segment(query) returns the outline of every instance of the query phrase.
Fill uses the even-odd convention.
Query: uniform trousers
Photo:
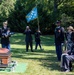
[[[30,47],[32,52],[33,52],[32,43],[33,42],[26,42],[26,51],[27,53],[30,45]]]
[[[56,52],[58,60],[59,62],[61,60],[62,50],[62,46],[63,45],[59,44],[54,45],[56,46]]]

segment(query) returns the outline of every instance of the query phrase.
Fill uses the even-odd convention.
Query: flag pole
[[[39,17],[37,17],[37,20],[38,30],[40,30],[39,19]]]
[[[40,30],[39,19],[39,17],[37,17],[37,22],[38,30]],[[37,0],[36,1],[36,8],[38,4],[37,5]]]

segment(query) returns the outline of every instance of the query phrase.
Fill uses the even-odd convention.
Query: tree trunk
[[[53,13],[53,17],[54,23],[57,19],[58,15],[58,5],[57,0],[54,0],[54,4]]]

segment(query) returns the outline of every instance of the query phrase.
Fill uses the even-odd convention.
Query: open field
[[[57,61],[55,50],[54,43],[54,37],[49,35],[48,37],[48,35],[44,36],[41,36],[42,42],[41,41],[42,45],[42,46],[44,50],[40,50],[38,47],[38,50],[36,50],[34,49],[35,47],[35,43],[34,43],[33,44],[34,53],[33,51],[32,53],[29,49],[29,52],[26,52],[25,47],[25,42],[23,41],[25,41],[24,37],[26,37],[22,34],[15,34],[11,37],[10,41],[11,39],[11,47],[12,51],[11,49],[12,53],[12,60],[14,60],[18,62],[21,62],[28,63],[27,69],[25,73],[0,73],[0,75],[74,75],[74,71],[69,73],[65,73],[60,71],[60,62]],[[33,43],[34,41],[33,39]]]

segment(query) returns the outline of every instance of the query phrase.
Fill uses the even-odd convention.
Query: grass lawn
[[[55,50],[54,41],[54,37],[49,35],[50,36],[41,36],[42,42],[41,41],[42,45],[42,46],[44,50],[40,50],[38,47],[38,50],[34,50],[34,52],[31,52],[29,49],[29,52],[26,52],[25,47],[25,41],[24,37],[26,37],[22,34],[15,34],[11,37],[10,41],[11,39],[11,43],[12,55],[12,60],[14,60],[18,62],[21,62],[28,63],[27,69],[25,73],[0,73],[0,75],[74,75],[74,71],[69,73],[65,73],[60,71],[60,62],[57,61]],[[35,47],[35,43],[34,43],[33,44],[33,50]],[[33,43],[34,41],[33,39]]]

